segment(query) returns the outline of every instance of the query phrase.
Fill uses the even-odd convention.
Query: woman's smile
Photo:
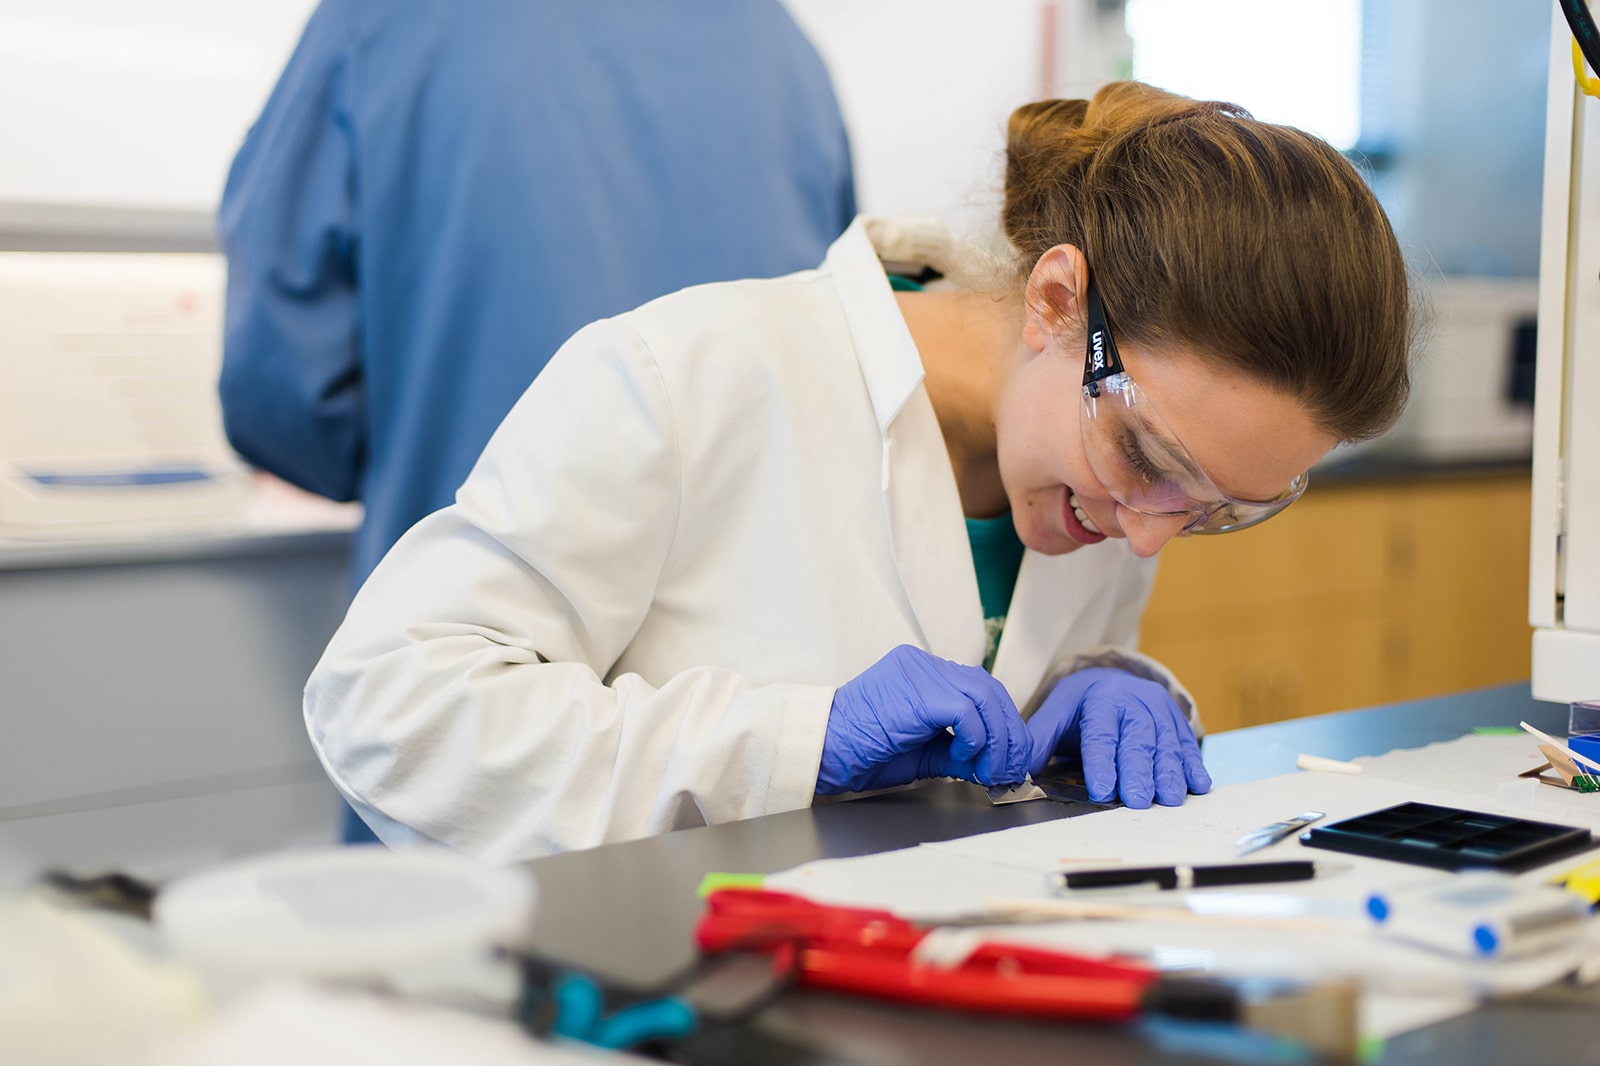
[[[1076,542],[1086,545],[1096,544],[1106,539],[1107,534],[1101,531],[1083,509],[1077,496],[1071,486],[1064,486],[1063,492],[1065,504],[1063,508],[1063,520],[1068,536]]]

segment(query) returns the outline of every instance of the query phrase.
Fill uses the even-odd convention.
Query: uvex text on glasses
[[[1271,500],[1245,500],[1229,496],[1216,487],[1126,371],[1119,356],[1099,291],[1091,274],[1086,289],[1087,338],[1083,387],[1083,417],[1079,422],[1087,459],[1096,477],[1122,506],[1143,514],[1168,517],[1185,516],[1184,534],[1219,534],[1239,530],[1260,523],[1288,506],[1304,492],[1309,474],[1302,473]]]

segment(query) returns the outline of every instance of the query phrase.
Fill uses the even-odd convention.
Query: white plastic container
[[[174,882],[158,893],[152,918],[171,949],[205,975],[221,999],[273,978],[305,978],[392,989],[403,994],[444,1001],[508,1001],[515,990],[515,973],[492,949],[511,942],[528,926],[534,912],[535,884],[525,867],[489,867],[439,847],[394,851],[378,847],[350,847],[284,853],[233,863]]]
[[[1385,935],[1472,958],[1497,958],[1524,954],[1567,944],[1580,935],[1591,913],[1586,899],[1553,885],[1520,883],[1508,875],[1490,871],[1460,873],[1445,882],[1422,888],[1375,894],[1367,900],[1367,911]]]

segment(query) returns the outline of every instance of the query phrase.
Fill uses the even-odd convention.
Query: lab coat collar
[[[981,663],[984,645],[982,610],[958,489],[933,408],[922,386],[925,370],[887,280],[883,260],[931,264],[950,277],[972,279],[976,259],[936,222],[858,218],[830,249],[825,264],[833,274],[883,440],[885,500],[899,573],[929,651],[962,663]],[[1060,655],[1071,626],[1118,569],[1126,548],[1121,542],[1105,542],[1058,557],[1026,551],[993,671],[1020,705],[1025,705]]]
[[[887,436],[890,425],[925,376],[921,360],[894,299],[886,274],[886,266],[917,270],[929,265],[958,287],[974,287],[995,277],[997,262],[988,253],[955,239],[944,222],[933,218],[885,218],[858,216],[828,251],[825,263],[835,276],[849,327],[856,340],[863,373],[882,433]]]
[[[893,232],[895,222],[858,216],[828,250],[825,262],[834,278],[881,434],[887,439],[891,424],[925,377],[919,353],[894,300],[883,263],[869,235],[869,225],[875,230]]]
[[[837,290],[881,434],[884,501],[901,582],[928,651],[961,663],[981,663],[984,645],[982,609],[955,477],[933,407],[922,384],[925,372],[914,341],[894,299],[883,264],[868,232],[869,220],[859,217],[830,249],[826,261]],[[894,233],[894,223],[872,221],[878,231]]]

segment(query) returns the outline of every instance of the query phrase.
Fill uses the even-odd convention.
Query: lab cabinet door
[[[1271,522],[1232,537],[1179,539],[1163,550],[1155,588],[1142,625],[1142,649],[1169,665],[1194,693],[1209,731],[1525,680],[1530,674],[1530,630],[1526,619],[1529,477],[1516,467],[1501,475],[1470,477],[1425,476],[1319,487]]]

